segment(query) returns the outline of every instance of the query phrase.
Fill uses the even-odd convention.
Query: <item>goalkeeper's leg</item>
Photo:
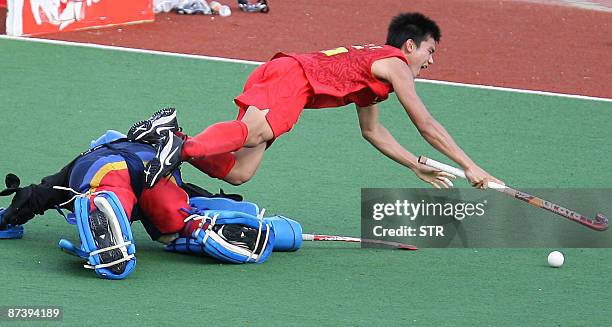
[[[183,189],[178,186],[174,176],[169,176],[162,179],[150,189],[144,189],[139,199],[139,205],[153,226],[162,234],[168,234],[183,233],[183,229],[185,225],[184,219],[189,215],[180,209],[190,209],[188,195]]]
[[[136,262],[134,245],[129,222],[132,217],[132,212],[137,200],[132,188],[129,172],[127,168],[123,168],[123,161],[113,161],[106,157],[101,157],[92,162],[87,159],[78,160],[71,174],[69,184],[72,189],[83,194],[89,191],[93,194],[75,199],[74,206],[77,228],[81,242],[80,250],[87,255],[88,264],[100,277],[110,279],[124,279],[134,270]],[[60,247],[71,253],[74,247],[69,241],[61,240]],[[92,173],[90,167],[100,166],[97,172]]]

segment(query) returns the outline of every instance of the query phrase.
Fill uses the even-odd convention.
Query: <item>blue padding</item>
[[[7,229],[3,230],[0,230],[0,239],[20,239],[23,237],[24,231],[24,227],[21,225],[14,226],[10,225],[7,225]],[[3,217],[4,208],[0,208],[0,222],[2,221]]]
[[[225,198],[192,197],[190,200],[190,206],[199,210],[210,210],[208,209],[242,212],[256,217],[259,213],[259,207],[255,203],[244,201],[236,201],[231,199]]]
[[[80,197],[75,200],[75,214],[77,223],[77,227],[81,242],[81,251],[86,254],[89,264],[95,267],[96,265],[103,264],[99,254],[90,255],[91,252],[98,250],[89,224],[89,198],[85,197]],[[132,243],[126,247],[128,255],[135,254],[135,247],[128,219],[119,200],[113,192],[102,192],[96,195],[96,196],[105,198],[109,203],[117,218],[125,241],[132,241]],[[136,263],[135,257],[126,262],[126,267],[123,273],[117,275],[108,268],[95,268],[96,274],[102,278],[109,279],[124,279],[134,270]],[[75,251],[71,251],[70,246],[64,242],[60,242],[60,248],[76,254],[81,257],[80,252]]]
[[[275,236],[274,251],[295,251],[301,248],[302,242],[302,226],[296,221],[282,216],[264,217],[264,221],[272,225]]]
[[[23,236],[24,232],[24,228],[21,224],[17,226],[9,227],[5,230],[0,230],[0,239],[21,239]]]
[[[70,213],[65,216],[66,221],[70,224],[73,225],[77,224],[76,223],[76,216],[72,213]]]
[[[58,245],[60,249],[67,253],[84,259],[88,259],[89,257],[88,253],[75,246],[74,244],[69,241],[65,239],[60,239]]]
[[[122,138],[128,137],[124,134],[120,132],[113,130],[107,130],[105,133],[95,140],[92,140],[90,144],[90,148],[94,148],[103,144],[107,144]]]
[[[205,210],[200,212],[205,222],[212,224],[214,215],[219,215],[215,221],[215,226],[236,224],[257,229],[262,228],[261,237],[268,237],[264,251],[260,254],[256,260],[241,251],[234,251],[231,246],[227,246],[227,242],[215,240],[211,235],[216,233],[210,229],[208,230],[195,230],[191,238],[178,238],[170,244],[165,247],[167,251],[187,253],[194,253],[207,255],[220,261],[228,263],[263,263],[271,254],[274,246],[275,238],[274,231],[270,225],[259,219],[255,216],[242,212],[219,210]]]

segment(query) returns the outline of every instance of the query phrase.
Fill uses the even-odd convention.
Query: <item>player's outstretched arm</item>
[[[427,167],[418,163],[418,158],[399,144],[391,134],[378,120],[379,114],[379,109],[374,105],[367,107],[357,107],[357,111],[361,130],[363,137],[378,150],[386,156],[402,165],[412,169],[419,178],[437,188],[448,188],[454,186],[450,180],[456,178],[453,175]]]
[[[397,58],[387,58],[375,62],[372,67],[372,71],[375,76],[384,80],[392,84],[395,92],[400,102],[405,109],[409,117],[425,140],[429,143],[436,149],[458,164],[466,171],[466,175],[471,184],[475,187],[482,188],[486,188],[488,181],[500,181],[493,177],[473,162],[458,145],[442,125],[432,117],[416,92],[413,73],[406,64]]]

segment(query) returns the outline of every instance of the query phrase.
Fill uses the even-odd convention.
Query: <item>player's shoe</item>
[[[166,131],[173,132],[179,131],[179,127],[177,121],[175,108],[164,108],[154,113],[149,119],[138,122],[132,126],[128,132],[127,137],[129,140],[138,141],[154,144],[158,143]]]
[[[188,1],[184,2],[177,7],[175,9],[178,14],[195,14],[212,15],[212,10],[209,5],[206,1],[198,0],[193,1]]]
[[[95,210],[89,214],[91,231],[95,242],[99,249],[105,249],[113,246],[117,244],[116,240],[115,240],[107,217],[99,210]],[[101,263],[110,263],[122,259],[123,255],[120,248],[113,249],[99,252]],[[112,272],[116,274],[122,274],[125,270],[127,263],[125,260],[109,267]]]
[[[267,1],[265,0],[259,0],[255,2],[254,2],[247,0],[238,0],[238,4],[241,10],[245,12],[257,12],[268,13],[269,11],[269,6]]]
[[[168,175],[181,164],[181,157],[183,141],[182,138],[169,131],[166,131],[160,140],[159,144],[157,144],[157,151],[155,156],[147,165],[144,172],[145,176],[145,187],[150,188],[154,186],[160,179]]]
[[[224,225],[218,226],[215,231],[224,239],[230,243],[237,246],[251,251],[255,250],[258,232],[256,229],[240,225],[234,224]]]

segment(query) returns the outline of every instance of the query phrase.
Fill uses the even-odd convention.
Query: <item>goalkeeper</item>
[[[180,172],[176,170],[149,189],[143,187],[144,164],[156,155],[154,148],[144,140],[137,142],[128,141],[120,132],[109,131],[93,143],[91,149],[81,154],[55,174],[43,178],[41,183],[20,187],[20,179],[15,174],[8,174],[5,179],[6,189],[0,192],[0,196],[14,195],[10,206],[0,210],[0,238],[20,238],[22,231],[22,225],[49,209],[67,209],[75,213],[67,216],[67,220],[77,225],[81,246],[77,247],[65,240],[60,240],[60,246],[63,250],[88,260],[88,264],[103,278],[120,279],[127,277],[135,265],[135,250],[130,223],[140,219],[152,239],[167,244],[168,251],[204,254],[224,262],[239,263],[265,261],[274,247],[275,235],[272,226],[292,222],[285,218],[273,217],[262,220],[257,205],[242,201],[239,195],[212,194],[192,184],[182,182]],[[154,114],[150,119],[158,119],[165,113],[165,109]],[[288,235],[292,240],[299,235]]]

